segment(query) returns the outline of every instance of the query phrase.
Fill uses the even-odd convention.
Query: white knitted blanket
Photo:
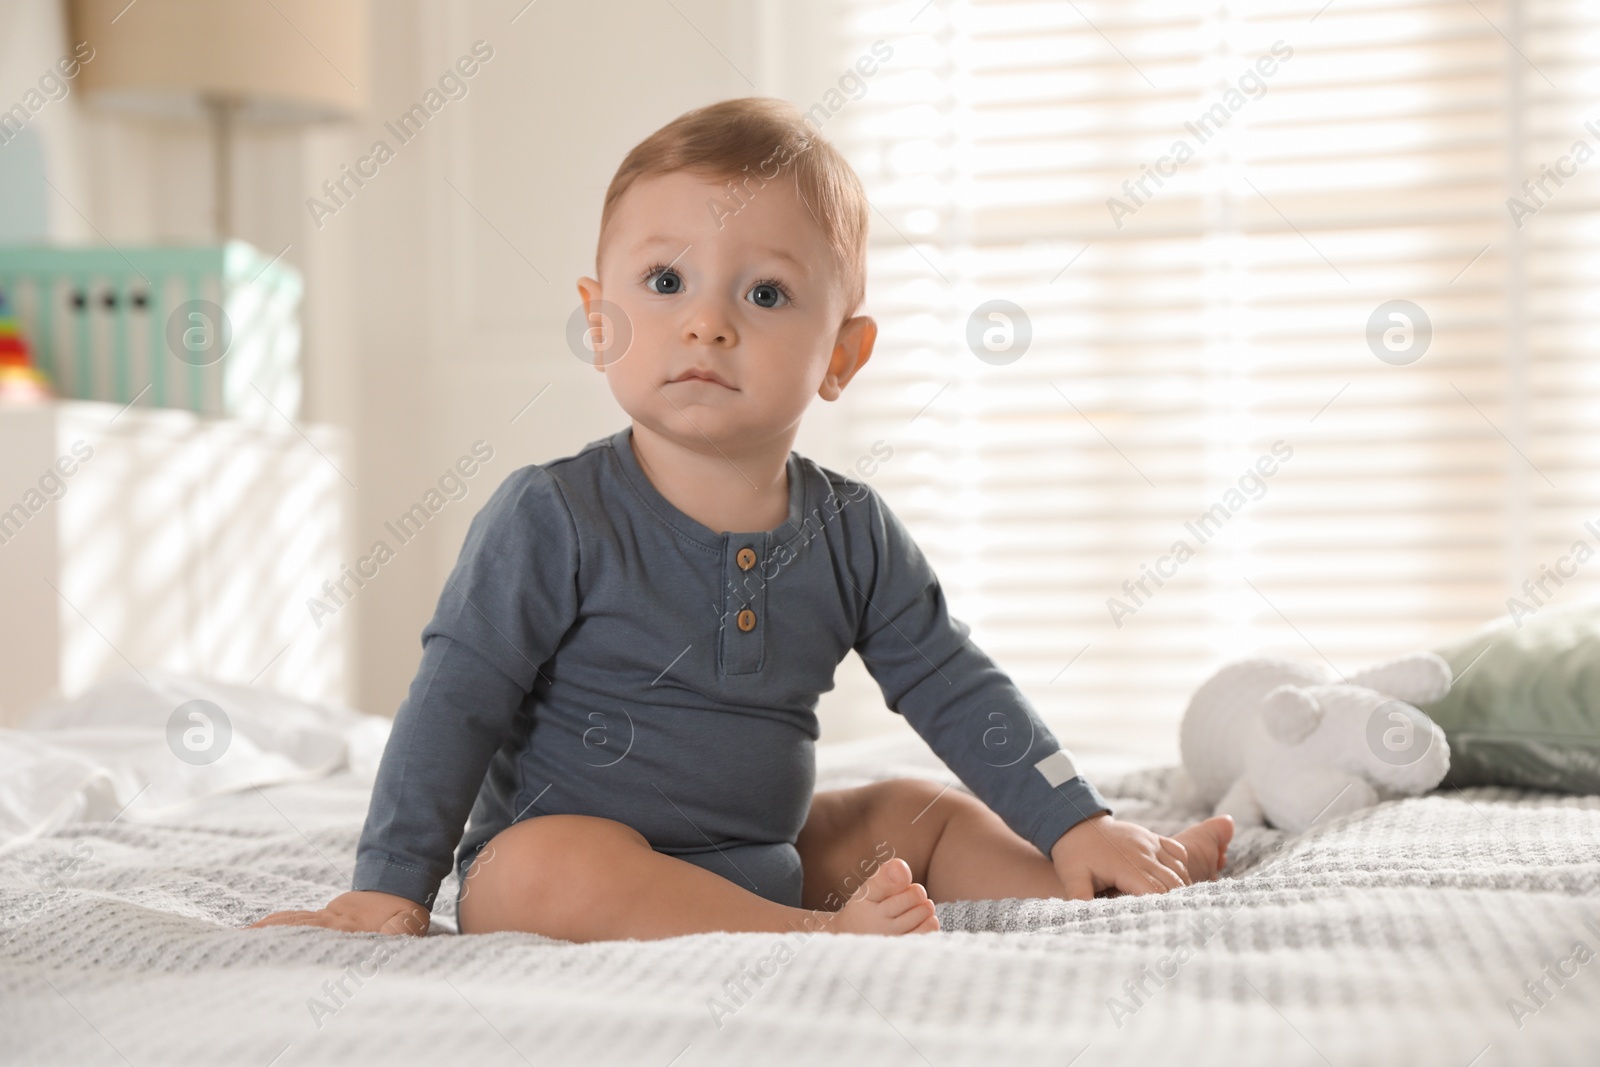
[[[453,935],[453,879],[438,903],[435,933],[420,940],[299,928],[239,929],[272,909],[318,907],[348,884],[368,786],[343,772],[325,780],[247,790],[153,825],[126,820],[69,825],[0,859],[0,1063],[53,1064],[564,1064],[861,1063],[878,1065],[1333,1064],[1471,1065],[1600,1064],[1600,800],[1481,789],[1393,802],[1292,839],[1259,829],[1236,840],[1225,879],[1161,895],[1097,900],[958,903],[939,907],[945,933],[921,937],[718,935],[578,946],[521,934]],[[1170,833],[1194,817],[1170,805],[1169,769],[1098,781],[1121,815]],[[895,773],[882,767],[870,774],[833,771],[820,783],[828,788]]]

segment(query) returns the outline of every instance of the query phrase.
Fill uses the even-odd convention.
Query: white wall
[[[515,467],[564,455],[626,423],[601,378],[567,352],[562,331],[577,302],[575,279],[590,272],[604,186],[627,150],[651,131],[688,108],[731,96],[771,93],[808,107],[839,74],[827,46],[832,4],[782,5],[773,0],[606,0],[578,5],[501,0],[373,0],[370,113],[341,127],[241,136],[236,199],[239,234],[306,273],[307,418],[349,426],[356,446],[347,471],[358,488],[349,538],[352,562],[476,440],[489,441],[496,453],[462,502],[449,505],[352,603],[356,632],[351,702],[365,710],[388,715],[400,703],[420,656],[419,637],[473,514],[496,484]],[[200,130],[97,116],[74,95],[40,115],[53,180],[72,204],[52,203],[52,229],[60,239],[132,242],[206,237],[211,216],[206,142]],[[0,101],[67,49],[61,17],[51,0],[13,0],[0,15]],[[853,656],[824,704],[825,731],[831,739],[902,728]],[[416,101],[478,39],[495,49],[462,98],[448,103],[410,143],[401,146],[383,125]],[[335,214],[314,225],[304,202],[381,137],[397,149],[394,157]],[[846,468],[855,458],[845,442],[849,395],[839,406],[817,401],[796,448],[826,465]],[[544,396],[513,423],[511,418],[544,388]]]

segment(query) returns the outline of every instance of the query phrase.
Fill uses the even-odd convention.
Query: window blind
[[[867,311],[881,324],[875,357],[848,393],[853,451],[894,450],[870,477],[930,555],[955,611],[1043,712],[1074,735],[1170,730],[1192,690],[1222,661],[1259,652],[1316,661],[1340,672],[1451,639],[1521,603],[1535,612],[1600,590],[1600,252],[1600,8],[1573,0],[1215,4],[1088,0],[992,3],[849,0],[838,45],[841,67],[885,41],[894,54],[821,128],[858,169],[873,207]],[[1022,311],[979,314],[973,310],[998,299]],[[1585,566],[1573,558],[1580,541],[1597,551]]]

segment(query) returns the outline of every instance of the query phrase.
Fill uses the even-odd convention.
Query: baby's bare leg
[[[797,842],[804,872],[803,905],[823,908],[831,895],[839,892],[843,872],[859,871],[875,857],[891,854],[908,862],[914,878],[925,885],[932,901],[1048,897],[1066,895],[1051,862],[1029,843],[1011,831],[993,811],[968,794],[922,779],[894,779],[856,788],[818,793]]]
[[[1050,859],[1010,829],[996,813],[968,794],[920,779],[896,779],[862,787],[817,794],[797,844],[805,874],[802,904],[808,907],[824,907],[829,894],[837,892],[838,872],[871,869],[873,858],[891,854],[905,860],[935,902],[982,899],[1070,897]],[[1192,878],[1203,880],[1215,877],[1225,841],[1217,841],[1218,828],[1203,822],[1174,836],[1187,847]]]
[[[838,916],[777,904],[705,869],[653,850],[639,833],[613,820],[582,816],[551,815],[524,820],[497,834],[477,856],[463,885],[459,916],[462,934],[517,930],[573,941],[663,938],[710,931],[755,932],[820,931],[890,933],[913,932],[933,913],[924,893],[910,885],[909,871],[886,871]]]

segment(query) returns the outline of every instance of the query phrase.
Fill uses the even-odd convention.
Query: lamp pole
[[[233,233],[232,188],[233,153],[233,129],[241,101],[239,97],[227,94],[208,93],[202,98],[211,126],[214,198],[214,230],[216,239],[221,243],[230,239]]]

